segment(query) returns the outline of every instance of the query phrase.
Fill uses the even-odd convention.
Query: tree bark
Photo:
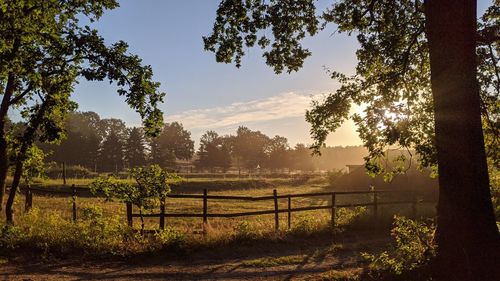
[[[10,101],[15,89],[15,78],[11,72],[8,76],[3,98],[0,107],[0,212],[3,206],[3,201],[4,195],[6,191],[6,181],[8,173],[9,162],[8,155],[8,145],[5,128],[7,120],[7,115],[10,104]]]
[[[48,94],[36,114],[30,122],[23,135],[20,149],[16,155],[16,165],[12,184],[6,204],[5,213],[6,211],[6,222],[9,224],[13,224],[13,206],[17,190],[21,179],[23,167],[23,162],[26,158],[26,153],[29,148],[33,145],[35,138],[37,130],[38,130],[43,117],[45,114],[49,106],[49,104],[53,102],[52,99],[51,94]]]
[[[476,0],[428,0],[426,4],[426,24],[430,53],[432,91],[434,102],[435,126],[440,192],[438,208],[436,239],[438,250],[437,264],[442,271],[444,280],[500,280],[498,269],[499,235],[492,206],[481,121],[479,88],[476,76],[477,71],[476,44]]]
[[[3,97],[0,106],[0,212],[3,206],[3,201],[4,195],[6,191],[6,181],[8,173],[9,162],[8,155],[8,144],[5,129],[7,118],[8,110],[11,104],[11,99],[16,89],[16,77],[12,71],[8,75]],[[15,58],[21,45],[21,42],[19,38],[16,38],[13,43],[13,47],[11,53],[4,63],[8,64],[12,62]]]
[[[20,180],[22,175],[23,163],[22,159],[17,159],[12,185],[9,192],[9,196],[6,203],[6,209],[5,207],[6,215],[6,222],[9,224],[13,224],[13,205],[16,193],[19,186]]]

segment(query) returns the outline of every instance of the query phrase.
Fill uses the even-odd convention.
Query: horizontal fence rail
[[[277,190],[273,190],[273,194],[268,196],[239,196],[209,195],[207,189],[203,189],[203,194],[168,194],[160,202],[160,213],[148,213],[142,214],[133,212],[133,207],[131,203],[126,203],[126,210],[127,222],[130,227],[133,227],[133,218],[159,218],[159,225],[160,229],[164,229],[166,224],[166,218],[202,218],[203,228],[205,231],[209,218],[233,218],[250,216],[269,215],[274,214],[275,226],[275,230],[279,231],[279,214],[287,213],[287,218],[288,228],[291,228],[292,213],[297,212],[320,210],[331,210],[331,225],[334,229],[337,208],[360,207],[369,207],[373,208],[373,214],[376,219],[378,215],[378,207],[384,205],[411,204],[411,211],[414,218],[417,216],[417,204],[422,203],[435,203],[435,201],[423,200],[418,200],[416,190],[384,190],[362,191],[339,191],[289,194],[278,194]],[[33,198],[33,194],[56,196],[64,196],[71,197],[72,201],[72,220],[77,221],[77,197],[81,194],[87,195],[90,193],[88,188],[84,186],[78,186],[72,185],[71,187],[63,185],[56,188],[47,188],[28,186],[20,189],[25,192],[26,199],[25,206],[26,211],[32,207]],[[235,201],[249,202],[256,201],[272,201],[269,209],[263,210],[241,212],[225,213],[209,212],[208,204],[210,200]],[[200,199],[203,205],[200,213],[170,213],[166,212],[167,198],[178,199]],[[292,199],[299,198],[309,198],[312,197],[327,197],[329,205],[319,205],[300,207],[292,207]],[[370,202],[358,203],[337,203],[337,199],[343,195],[369,195]],[[383,201],[378,200],[381,194],[405,194],[412,197],[411,199]],[[283,199],[287,199],[287,207],[279,209],[279,202]],[[102,197],[98,195],[91,196],[93,197]]]
[[[275,218],[275,230],[279,231],[279,214],[287,213],[287,217],[288,227],[291,228],[291,221],[292,213],[297,212],[317,210],[331,210],[331,226],[335,227],[336,208],[359,207],[373,207],[374,215],[377,218],[378,206],[384,205],[407,204],[412,204],[412,216],[416,218],[416,205],[419,203],[430,203],[430,201],[417,200],[415,191],[389,190],[363,191],[343,191],[327,192],[305,193],[278,195],[275,189],[272,196],[237,196],[209,195],[206,188],[202,194],[168,194],[161,204],[160,213],[150,213],[144,214],[132,213],[132,203],[126,203],[127,207],[127,219],[129,226],[133,226],[133,218],[143,217],[144,218],[160,218],[160,228],[163,229],[165,224],[165,218],[203,218],[203,228],[205,229],[208,222],[208,218],[231,218],[274,214]],[[228,213],[208,213],[208,204],[209,200],[254,201],[274,200],[274,209]],[[165,212],[166,198],[189,199],[201,199],[203,202],[202,213],[169,213]],[[292,198],[305,198],[308,197],[327,197],[331,198],[331,203],[327,205],[300,207],[292,207]],[[373,202],[357,203],[336,203],[336,199],[340,195],[371,195]],[[403,200],[379,201],[378,194],[388,194],[390,193],[404,193],[412,196],[412,200]],[[280,209],[278,202],[281,199],[288,199],[288,204],[286,209]]]

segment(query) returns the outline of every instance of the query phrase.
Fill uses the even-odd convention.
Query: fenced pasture
[[[171,227],[188,235],[203,235],[209,232],[216,235],[230,235],[238,232],[255,233],[292,230],[311,230],[334,226],[341,227],[354,221],[365,227],[375,228],[380,225],[390,222],[394,214],[401,214],[410,217],[433,216],[435,203],[423,200],[419,194],[413,192],[391,191],[336,192],[324,185],[307,182],[301,185],[270,185],[259,188],[224,189],[216,188],[210,189],[211,180],[203,183],[209,189],[189,188],[182,192],[174,190],[168,197],[151,212],[144,213],[146,229],[150,230]],[[52,187],[32,186],[30,195],[23,189],[24,196],[18,197],[15,206],[16,214],[22,214],[31,198],[31,205],[46,214],[58,213],[61,218],[70,220],[81,218],[86,211],[97,206],[102,209],[102,216],[117,216],[125,223],[139,229],[140,222],[137,208],[117,201],[105,202],[104,198],[93,196],[85,186],[66,187]]]

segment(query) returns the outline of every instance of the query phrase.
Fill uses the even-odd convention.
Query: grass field
[[[158,278],[177,279],[201,279],[210,275],[210,279],[245,280],[260,276],[264,270],[270,279],[285,280],[357,280],[367,272],[366,262],[360,253],[365,252],[376,254],[389,249],[390,238],[388,234],[394,214],[411,215],[411,205],[379,205],[377,220],[374,220],[373,207],[337,208],[336,227],[332,232],[330,210],[316,210],[292,213],[291,228],[288,229],[286,212],[279,215],[280,231],[275,232],[274,214],[233,218],[209,218],[208,224],[204,226],[202,218],[166,218],[166,230],[159,231],[159,218],[146,218],[146,234],[140,235],[140,218],[134,218],[134,232],[127,227],[125,203],[107,202],[102,198],[90,197],[88,193],[77,198],[77,221],[72,223],[72,203],[70,195],[52,196],[33,195],[33,211],[24,214],[24,195],[20,193],[15,203],[15,226],[11,228],[1,228],[0,243],[0,277],[28,280],[43,280],[57,278],[72,280],[97,278],[130,280]],[[271,196],[276,188],[278,195],[334,191],[322,179],[310,179],[303,181],[281,180],[245,182],[241,181],[206,181],[187,186],[185,193],[200,194],[199,186],[207,188],[209,195],[236,196]],[[274,210],[274,201],[243,201],[208,199],[208,213],[226,213],[269,210]],[[203,199],[167,198],[166,213],[183,213],[202,214]],[[319,197],[292,198],[292,208],[330,205],[331,196]],[[336,204],[368,203],[373,201],[372,194],[352,195],[337,195]],[[432,211],[432,205],[419,205],[419,214]],[[287,209],[288,198],[278,200],[279,209]],[[380,196],[379,201],[399,199]],[[5,216],[0,216],[0,226]],[[103,266],[102,261],[111,262]],[[97,219],[92,216],[98,214]]]
[[[229,189],[214,188],[220,181],[207,180],[201,185],[209,189],[209,195],[258,196],[269,196],[273,194],[273,189],[276,189],[279,195],[287,194],[308,193],[332,191],[325,182],[320,179],[310,179],[303,182],[291,184],[290,179],[274,179],[262,181],[264,187],[258,187],[259,181],[253,182],[250,187],[238,189],[238,180],[232,180],[237,183]],[[210,236],[232,236],[244,231],[245,235],[260,236],[274,231],[274,214],[234,218],[211,218],[207,228]],[[274,206],[273,200],[257,201],[243,201],[210,199],[208,203],[208,213],[227,213],[252,211],[273,210]],[[57,213],[64,219],[70,220],[72,216],[71,197],[45,196],[35,194],[33,200],[33,206],[43,214]],[[294,213],[292,215],[292,229],[299,229],[311,231],[324,228],[330,225],[331,214],[329,210],[314,210]],[[95,206],[101,208],[104,216],[119,216],[126,224],[126,208],[124,203],[116,202],[106,202],[103,198],[77,197],[77,212],[78,218],[87,210]],[[201,218],[166,218],[166,225],[172,227],[188,236],[195,238],[202,235],[204,227]],[[166,205],[166,213],[189,213],[198,214],[202,213],[202,199],[168,198]],[[341,226],[350,222],[354,215],[358,215],[358,221],[368,223],[372,217],[372,207],[359,208],[355,211],[351,208],[337,211],[337,224]],[[411,207],[408,203],[400,205],[386,205],[377,207],[380,223],[390,222],[393,215],[397,213],[407,215],[411,214]],[[292,208],[326,205],[331,205],[329,197],[292,198]],[[347,195],[337,196],[336,204],[358,203],[369,203],[373,198],[369,195]],[[15,213],[18,217],[23,215],[24,203],[24,197],[20,193],[15,204]],[[159,218],[145,218],[146,229],[157,229],[159,224]],[[280,230],[287,230],[287,213],[280,213]],[[419,206],[419,215],[430,215],[433,209],[428,206]],[[280,209],[286,209],[288,202],[286,198],[278,201]],[[68,179],[67,184],[74,184],[84,185],[85,181]],[[200,194],[200,189],[188,189],[187,193]],[[139,218],[134,218],[134,227],[138,228],[140,224]],[[159,213],[159,208],[152,212]],[[51,182],[45,182],[49,187]],[[135,208],[134,213],[138,212]]]

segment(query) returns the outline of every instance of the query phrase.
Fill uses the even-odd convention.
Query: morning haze
[[[219,0],[215,1],[96,0],[60,1],[0,0],[0,257],[0,275],[6,280],[387,280],[500,281],[500,185],[499,180],[500,0],[386,0]]]

